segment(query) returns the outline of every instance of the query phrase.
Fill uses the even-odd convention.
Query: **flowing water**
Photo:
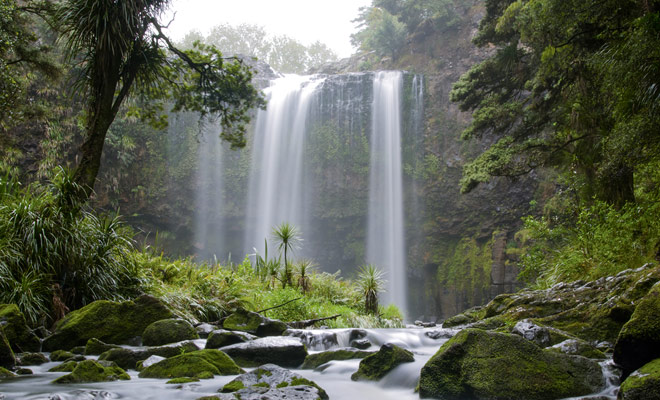
[[[313,370],[303,370],[297,369],[293,371],[315,382],[326,391],[331,399],[398,400],[411,400],[420,398],[414,391],[423,366],[445,341],[458,331],[438,328],[407,328],[403,329],[374,329],[360,330],[373,345],[367,350],[376,351],[382,344],[392,343],[412,351],[415,358],[414,362],[400,365],[378,382],[354,382],[349,377],[358,370],[359,360],[334,361],[324,364]],[[61,363],[51,362],[42,365],[29,367],[35,374],[0,381],[0,399],[57,400],[85,400],[130,399],[152,400],[169,399],[195,399],[216,394],[221,387],[232,380],[236,376],[217,376],[212,379],[180,385],[167,385],[165,379],[139,379],[137,371],[129,370],[130,381],[68,385],[53,385],[51,381],[66,373],[54,373],[46,371]],[[349,339],[355,329],[320,329],[316,330],[292,330],[291,334],[301,338],[308,347],[310,353],[347,347],[350,343]],[[615,399],[618,382],[613,370],[612,360],[601,362],[608,385],[602,392],[588,396],[581,396],[570,400],[585,399]],[[195,342],[200,348],[204,347],[206,340],[200,339]]]

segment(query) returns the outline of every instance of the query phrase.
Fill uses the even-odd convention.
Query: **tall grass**
[[[138,286],[135,266],[131,265],[127,256],[133,249],[130,230],[122,225],[117,217],[101,217],[88,210],[79,200],[79,188],[65,170],[59,168],[49,185],[34,185],[24,188],[14,179],[5,176],[0,182],[0,302],[17,304],[31,324],[49,324],[69,310],[73,310],[98,299],[124,299],[134,294]]]

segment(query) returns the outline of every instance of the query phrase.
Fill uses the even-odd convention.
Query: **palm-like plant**
[[[284,222],[273,229],[273,237],[280,242],[278,248],[283,255],[284,261],[284,270],[282,274],[283,279],[281,280],[284,288],[287,284],[291,285],[292,274],[291,273],[291,267],[287,256],[289,251],[292,252],[298,248],[299,244],[302,240],[298,229],[294,226],[286,222]]]
[[[303,293],[307,293],[311,290],[311,286],[310,275],[315,271],[315,265],[312,261],[307,259],[303,259],[296,265],[297,283],[298,287]]]
[[[370,264],[359,267],[359,269],[357,282],[365,299],[365,311],[372,314],[378,314],[378,294],[383,291],[385,282],[383,278],[383,272],[375,266]]]

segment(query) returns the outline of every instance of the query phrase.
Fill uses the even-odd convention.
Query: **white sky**
[[[198,30],[204,35],[214,26],[226,23],[233,25],[244,23],[262,25],[269,34],[280,35],[285,34],[307,45],[317,40],[321,41],[334,50],[340,58],[347,57],[354,52],[350,44],[350,35],[355,31],[355,25],[351,21],[357,17],[359,7],[371,4],[371,0],[174,0],[171,4],[171,10],[176,12],[176,17],[170,26],[170,33],[174,39],[178,40],[191,30]],[[163,23],[172,18],[164,17]]]

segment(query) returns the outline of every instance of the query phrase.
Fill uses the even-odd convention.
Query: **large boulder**
[[[244,372],[231,358],[221,351],[212,349],[204,349],[171,357],[144,368],[138,375],[142,378],[155,378],[168,379],[185,377],[196,378],[211,378],[215,375],[236,375]]]
[[[103,353],[99,356],[99,360],[111,361],[114,362],[122,368],[127,369],[136,369],[137,362],[145,360],[154,355],[167,358],[176,356],[185,353],[193,352],[200,349],[192,342],[182,342],[176,344],[142,349],[114,348]]]
[[[107,344],[102,341],[95,338],[92,338],[87,341],[83,353],[86,355],[99,355],[105,352],[117,348],[121,347],[117,345]]]
[[[257,313],[252,312],[242,309],[238,309],[223,321],[223,328],[227,330],[236,331],[243,331],[260,337],[273,336],[280,336],[289,328],[286,324],[278,320],[266,318]]]
[[[648,293],[638,304],[630,320],[625,324],[620,332],[615,345],[614,349],[613,360],[623,368],[623,379],[637,369],[655,359],[660,358],[660,283],[654,285]]]
[[[237,364],[243,367],[254,367],[269,363],[278,365],[284,367],[296,368],[303,363],[308,353],[303,343],[298,338],[286,337],[266,337],[247,342],[227,346],[222,348],[222,351],[226,353],[235,360]]]
[[[91,338],[96,338],[106,343],[119,344],[129,343],[132,339],[140,336],[148,325],[156,321],[173,317],[173,315],[161,301],[153,297],[144,295],[133,301],[117,302],[101,300],[93,302],[82,308],[72,312],[57,323],[54,333],[43,341],[44,351],[51,351],[59,349],[70,349],[76,346],[83,346]]]
[[[18,358],[20,366],[31,366],[40,365],[49,362],[49,359],[42,353],[22,353]]]
[[[199,339],[199,335],[193,326],[187,321],[179,319],[165,319],[152,323],[145,328],[142,337],[142,343],[146,346],[158,346],[188,340]]]
[[[41,345],[40,340],[32,331],[28,326],[25,319],[16,304],[0,304],[0,323],[8,340],[11,345],[14,352],[39,352]]]
[[[246,332],[236,331],[231,331],[220,329],[216,330],[213,330],[208,336],[205,348],[214,349],[220,348],[234,344],[241,343],[257,339],[257,336],[252,335]]]
[[[85,360],[77,364],[71,373],[60,377],[54,380],[53,383],[60,384],[80,383],[99,382],[107,382],[119,380],[130,380],[129,375],[123,370],[115,365],[109,366],[105,366],[98,362],[93,360]]]
[[[622,383],[618,395],[618,400],[660,400],[660,359],[656,359],[633,373]]]
[[[253,397],[260,399],[306,399],[315,400],[319,398],[324,399],[328,399],[326,392],[314,382],[308,380],[300,375],[272,364],[266,364],[248,373],[241,375],[224,386],[219,390],[223,393],[235,393],[237,398],[244,399]]]
[[[310,354],[306,357],[301,369],[314,369],[325,363],[335,360],[362,359],[376,352],[361,350],[357,350],[354,348],[342,348],[344,349],[339,349]]]
[[[463,399],[467,398],[497,400],[502,399],[548,400],[585,395],[599,391],[605,384],[601,368],[597,362],[578,356],[571,356],[543,349],[517,335],[489,332],[477,329],[465,329],[444,344],[422,369],[418,388],[421,398]]]
[[[358,371],[351,376],[351,380],[380,380],[393,369],[403,363],[414,362],[414,355],[409,351],[392,344],[387,343],[382,345],[379,351],[366,357],[360,362]]]

